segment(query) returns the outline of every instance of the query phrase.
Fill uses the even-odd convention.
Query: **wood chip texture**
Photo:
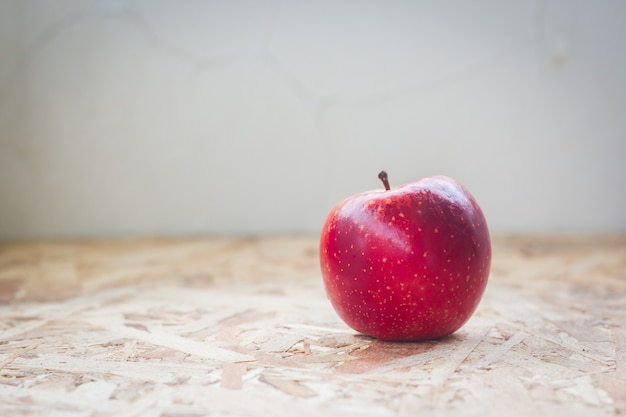
[[[626,416],[626,236],[494,236],[493,265],[487,291],[475,315],[461,330],[442,340],[417,343],[385,343],[356,333],[341,323],[324,295],[318,261],[317,237],[310,236],[0,243],[0,416],[54,415],[71,417],[122,416],[262,416],[266,415],[329,416],[412,416],[416,415],[441,416]]]

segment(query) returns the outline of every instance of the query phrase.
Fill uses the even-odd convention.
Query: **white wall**
[[[350,194],[381,186],[375,175],[384,167],[395,185],[432,174],[447,174],[461,181],[473,192],[486,213],[492,231],[626,231],[626,1],[576,1],[340,1],[0,0],[0,238],[100,235],[317,232],[332,204]]]

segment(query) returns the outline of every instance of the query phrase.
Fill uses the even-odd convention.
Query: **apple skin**
[[[431,176],[418,181],[384,190],[376,190],[354,195],[337,204],[330,212],[323,227],[320,242],[320,263],[325,289],[330,302],[341,319],[354,330],[382,340],[397,341],[415,341],[442,338],[458,330],[474,313],[486,288],[491,264],[491,240],[483,212],[467,189],[453,179],[443,176]]]

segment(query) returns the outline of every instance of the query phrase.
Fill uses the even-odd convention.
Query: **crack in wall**
[[[312,112],[317,128],[323,136],[328,136],[330,132],[327,124],[327,115],[332,109],[340,106],[353,107],[374,107],[384,105],[394,101],[419,95],[430,95],[457,84],[467,81],[489,69],[497,66],[523,52],[545,42],[546,0],[534,0],[532,4],[532,10],[530,17],[528,34],[523,34],[511,40],[508,45],[476,59],[468,65],[453,68],[434,79],[408,83],[357,96],[351,96],[342,94],[322,95],[309,90],[297,74],[288,70],[281,62],[280,58],[270,52],[269,41],[265,41],[263,57],[264,62],[273,70],[292,91],[296,97]]]
[[[410,82],[377,91],[366,93],[360,96],[341,94],[323,95],[310,90],[298,74],[289,70],[282,62],[281,57],[271,52],[270,41],[267,35],[262,41],[261,61],[293,92],[294,96],[310,112],[319,133],[323,136],[328,136],[329,130],[327,120],[329,112],[338,106],[361,107],[371,107],[383,105],[400,99],[422,95],[430,95],[456,84],[464,82],[545,41],[546,9],[546,0],[535,0],[532,4],[532,10],[528,33],[511,40],[509,44],[468,64],[451,69],[430,80]],[[155,49],[166,55],[199,71],[203,71],[240,62],[243,57],[241,53],[234,53],[208,58],[202,58],[162,36],[127,0],[101,0],[70,13],[52,24],[39,34],[30,44],[24,47],[17,59],[13,68],[0,86],[0,108],[6,104],[12,88],[19,84],[19,78],[24,72],[37,52],[56,39],[64,32],[81,23],[92,20],[111,19],[122,19],[130,23],[145,40]]]
[[[241,54],[232,54],[208,58],[199,58],[190,52],[158,35],[156,30],[125,0],[103,0],[68,14],[53,23],[46,28],[28,45],[22,48],[14,63],[13,67],[0,85],[0,109],[4,106],[13,87],[18,84],[19,78],[30,64],[33,58],[37,53],[55,40],[63,33],[79,24],[90,21],[114,19],[122,19],[130,23],[147,42],[155,49],[181,62],[191,66],[201,71],[235,63],[241,59]],[[23,8],[23,4],[19,3],[18,7]]]
[[[287,87],[291,90],[298,101],[299,101],[311,112],[315,125],[322,136],[328,136],[328,128],[326,124],[325,115],[326,111],[340,100],[336,97],[330,95],[326,96],[315,94],[308,89],[300,79],[300,78],[293,73],[287,70],[273,54],[265,47],[261,59]]]

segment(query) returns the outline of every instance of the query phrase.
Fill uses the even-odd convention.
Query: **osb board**
[[[325,298],[317,263],[316,237],[272,237],[252,239],[217,238],[197,239],[8,243],[0,245],[0,416],[198,416],[209,415],[384,416],[413,415],[508,416],[603,416],[626,415],[626,236],[600,237],[553,236],[500,236],[494,240],[494,257],[489,287],[475,316],[459,332],[443,340],[418,343],[383,343],[354,333],[339,320]]]

